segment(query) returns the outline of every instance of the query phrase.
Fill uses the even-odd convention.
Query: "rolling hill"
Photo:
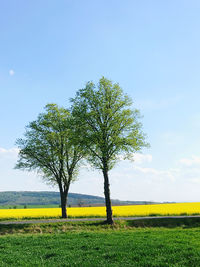
[[[60,197],[59,192],[53,192],[43,191],[39,192],[29,191],[6,191],[4,192],[0,192],[0,206],[4,206],[15,205],[15,206],[22,205],[59,205],[60,203]],[[81,194],[73,193],[69,193],[68,198],[68,206],[95,206],[104,205],[105,201],[103,197],[101,197],[90,195]],[[140,201],[122,201],[114,199],[112,202],[113,205],[118,205],[139,204],[149,204],[152,202]]]

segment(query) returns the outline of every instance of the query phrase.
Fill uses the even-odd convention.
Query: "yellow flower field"
[[[200,214],[200,202],[193,203],[184,203],[166,204],[144,205],[139,205],[117,206],[113,206],[113,216],[120,217],[134,216],[169,215],[185,215]],[[61,208],[34,208],[32,209],[0,209],[0,219],[14,218],[18,219],[25,218],[40,218],[61,217]],[[105,207],[75,207],[73,208],[68,208],[67,211],[69,217],[106,217],[106,211]]]

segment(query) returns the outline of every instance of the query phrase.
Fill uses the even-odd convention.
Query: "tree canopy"
[[[17,140],[17,144],[20,150],[19,155],[19,159],[16,165],[16,169],[35,170],[41,174],[46,182],[58,185],[60,191],[62,211],[62,216],[66,218],[66,200],[70,184],[76,179],[80,161],[83,157],[83,151],[80,145],[74,143],[74,136],[71,127],[71,121],[72,119],[69,110],[63,108],[59,108],[56,104],[48,104],[45,108],[46,112],[39,114],[38,118],[26,127],[26,131],[23,138]]]
[[[119,158],[119,157],[130,158],[134,152],[139,151],[144,147],[149,146],[145,141],[145,136],[142,130],[142,124],[139,122],[140,114],[139,110],[132,107],[132,101],[123,91],[119,85],[103,77],[102,77],[97,85],[92,82],[88,82],[85,88],[78,91],[75,98],[71,100],[73,104],[72,111],[73,116],[75,119],[75,123],[80,128],[77,128],[80,134],[75,136],[79,139],[79,143],[87,152],[87,160],[96,168],[102,170],[104,177],[104,189],[107,211],[107,221],[112,224],[112,214],[110,198],[108,171],[114,167]]]

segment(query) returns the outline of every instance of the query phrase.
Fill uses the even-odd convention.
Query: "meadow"
[[[113,211],[113,217],[125,217],[148,216],[159,216],[182,215],[196,215],[200,214],[200,202],[193,203],[179,203],[165,204],[143,205],[114,206],[112,207]],[[61,217],[61,208],[35,208],[27,209],[0,209],[0,220],[13,219],[43,218],[57,218]],[[105,207],[72,207],[67,209],[68,217],[71,218],[77,218],[106,217],[106,211]]]
[[[169,223],[163,228],[163,220],[157,219],[151,221],[156,221],[157,227],[149,227],[150,221],[139,222],[127,221],[122,221],[116,222],[114,226],[105,225],[101,222],[77,222],[53,223],[33,225],[4,225],[0,226],[0,266],[104,266],[147,266],[151,267],[170,266],[188,266],[195,267],[200,266],[200,218],[185,218],[187,219],[174,220],[166,219]],[[177,223],[182,226],[177,227]],[[144,228],[143,223],[146,223]]]

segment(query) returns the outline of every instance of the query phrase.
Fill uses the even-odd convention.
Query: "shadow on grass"
[[[126,225],[129,227],[162,227],[173,228],[178,227],[187,228],[200,227],[200,217],[196,218],[161,218],[163,219],[157,218],[141,220],[134,220],[126,221]]]
[[[37,233],[57,233],[75,231],[86,231],[90,230],[95,231],[106,229],[105,230],[110,228],[110,225],[107,225],[105,221],[80,221],[68,222],[64,221],[66,222],[50,222],[44,223],[44,222],[33,224],[35,223],[29,223],[19,224],[15,223],[9,224],[0,224],[0,235],[13,234],[24,234],[28,233],[32,234]]]
[[[200,217],[196,218],[156,218],[140,220],[123,220],[115,221],[114,225],[109,225],[104,221],[88,221],[60,222],[29,224],[23,223],[25,224],[18,224],[0,225],[0,235],[13,234],[42,234],[47,233],[51,234],[58,233],[63,233],[81,231],[93,231],[116,230],[128,230],[136,228],[151,228],[155,227],[174,228],[178,227],[185,228],[189,228],[200,227]]]
[[[28,225],[26,224],[12,224],[8,225],[0,225],[0,235],[9,234],[10,232],[10,234],[18,232],[20,233],[21,232],[26,232],[26,230],[28,227]]]

